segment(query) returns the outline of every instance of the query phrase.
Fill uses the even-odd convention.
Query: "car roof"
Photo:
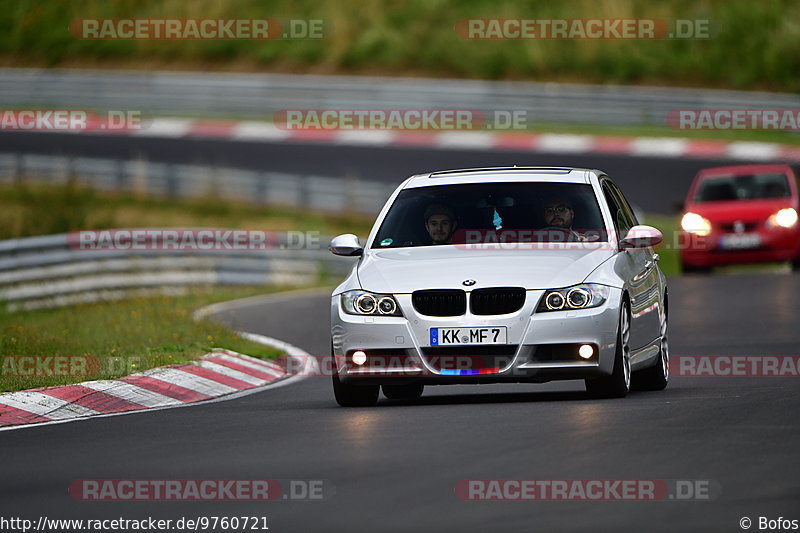
[[[549,167],[514,166],[510,167],[494,167],[461,169],[437,171],[413,176],[406,181],[403,188],[412,188],[441,185],[494,182],[528,182],[532,181],[568,183],[581,183],[588,184],[592,183],[592,179],[596,179],[605,174],[598,170],[568,167]]]
[[[754,173],[762,173],[767,172],[784,173],[788,170],[792,174],[792,169],[789,165],[781,164],[750,164],[748,165],[735,165],[706,168],[699,171],[697,175],[699,179],[717,175],[740,175]]]

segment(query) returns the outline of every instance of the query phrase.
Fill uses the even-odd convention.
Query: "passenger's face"
[[[446,215],[431,215],[426,222],[426,228],[434,244],[444,244],[449,243],[450,237],[454,228],[453,221]]]
[[[553,205],[548,205],[545,209],[545,220],[547,225],[559,227],[570,228],[572,225],[574,213],[571,207],[561,204],[555,204]]]

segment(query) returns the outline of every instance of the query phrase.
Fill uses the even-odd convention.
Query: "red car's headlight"
[[[711,232],[712,227],[710,221],[697,213],[688,212],[683,215],[681,222],[681,226],[686,232],[695,234],[702,237],[709,235]]]
[[[785,228],[790,228],[796,225],[798,221],[798,212],[793,208],[783,208],[769,217],[767,222],[769,226]]]

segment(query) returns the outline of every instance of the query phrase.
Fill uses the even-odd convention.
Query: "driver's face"
[[[545,209],[545,220],[548,226],[554,226],[558,227],[571,228],[574,214],[573,210],[568,206],[561,204],[554,205],[548,205]]]
[[[426,228],[434,244],[448,244],[454,227],[453,221],[446,215],[431,215],[426,222]]]

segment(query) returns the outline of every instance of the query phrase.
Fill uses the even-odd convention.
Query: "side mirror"
[[[332,238],[329,249],[333,254],[343,256],[359,256],[363,254],[363,248],[360,244],[357,236],[353,234],[343,234]]]
[[[620,249],[645,248],[657,245],[663,241],[663,234],[657,229],[653,227],[645,225],[638,225],[631,228],[624,237],[620,241]]]
[[[683,211],[685,206],[684,202],[682,201],[675,201],[672,206],[674,211],[674,212],[679,213]]]

